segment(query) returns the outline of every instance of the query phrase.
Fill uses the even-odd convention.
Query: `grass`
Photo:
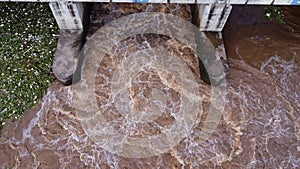
[[[0,2],[0,85],[0,132],[7,119],[11,119],[15,120],[20,118],[24,112],[25,112],[38,102],[45,93],[49,85],[53,82],[55,78],[51,72],[51,67],[57,42],[59,31],[48,4],[46,3],[8,3]]]

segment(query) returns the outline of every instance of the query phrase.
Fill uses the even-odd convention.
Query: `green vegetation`
[[[284,19],[284,15],[282,9],[280,7],[274,6],[263,6],[263,10],[266,17],[272,21],[276,21],[283,24],[285,23]]]
[[[6,120],[10,118],[14,120],[17,119],[25,112],[38,102],[45,93],[51,82],[55,79],[51,72],[51,67],[59,32],[56,22],[47,3],[7,3],[1,2],[0,5],[0,88],[0,132]]]

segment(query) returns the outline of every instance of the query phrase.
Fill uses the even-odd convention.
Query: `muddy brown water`
[[[227,77],[227,101],[220,121],[216,129],[206,142],[200,142],[202,122],[195,126],[193,130],[171,150],[156,156],[145,158],[126,158],[113,154],[97,145],[86,135],[77,118],[73,105],[71,87],[66,87],[56,82],[50,87],[48,92],[40,103],[34,108],[25,114],[23,118],[16,123],[7,125],[0,139],[0,168],[135,168],[247,168],[300,168],[300,162],[300,72],[300,7],[284,7],[286,18],[286,24],[279,24],[266,20],[259,6],[234,6],[233,10],[223,32],[224,41],[230,67]],[[199,82],[204,100],[203,107],[203,120],[205,118],[209,103],[210,87],[203,83]],[[156,7],[165,11],[188,10],[187,6],[179,6],[167,7],[161,5]],[[141,6],[137,5],[135,10],[143,10]],[[108,6],[108,8],[116,9],[116,6]],[[123,12],[131,8],[125,6]],[[187,16],[188,12],[183,12],[182,16]]]

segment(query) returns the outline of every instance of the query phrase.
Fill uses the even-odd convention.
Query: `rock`
[[[73,73],[75,72],[77,65],[78,58],[83,44],[82,39],[82,34],[83,34],[81,30],[61,30],[55,54],[52,70],[58,80],[64,84],[68,85],[71,84],[72,80]]]

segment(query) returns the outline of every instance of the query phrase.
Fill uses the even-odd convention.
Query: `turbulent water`
[[[66,87],[56,82],[50,87],[48,92],[41,102],[18,122],[7,126],[0,140],[0,163],[2,167],[29,168],[172,168],[300,168],[300,162],[300,78],[300,46],[300,15],[299,8],[285,8],[286,24],[282,25],[268,21],[263,15],[260,7],[254,6],[247,7],[243,6],[235,6],[223,33],[230,70],[227,75],[227,96],[225,108],[217,128],[205,142],[201,141],[202,122],[196,125],[191,132],[169,151],[152,157],[140,158],[127,158],[116,155],[98,145],[87,136],[81,126],[74,110],[74,103],[72,99],[72,87]],[[209,106],[210,87],[202,82],[199,83],[204,101],[202,105],[203,109],[201,120],[205,120]],[[188,10],[187,6],[182,7],[175,6],[162,9],[172,11]],[[136,6],[140,11],[145,7]],[[123,8],[128,10],[128,5]],[[115,9],[115,5],[109,7]]]
[[[263,15],[260,7],[254,7],[236,6],[234,9],[223,33],[224,35],[226,49],[230,64],[230,70],[227,77],[230,91],[228,97],[230,100],[228,106],[228,111],[224,111],[225,114],[231,112],[229,117],[234,117],[230,122],[235,126],[242,127],[238,130],[244,130],[243,135],[247,135],[247,139],[253,152],[250,157],[252,161],[247,166],[251,168],[289,168],[298,168],[300,164],[300,84],[300,59],[299,55],[300,51],[300,14],[299,7],[285,7],[284,9],[286,24],[280,24],[268,21]]]

